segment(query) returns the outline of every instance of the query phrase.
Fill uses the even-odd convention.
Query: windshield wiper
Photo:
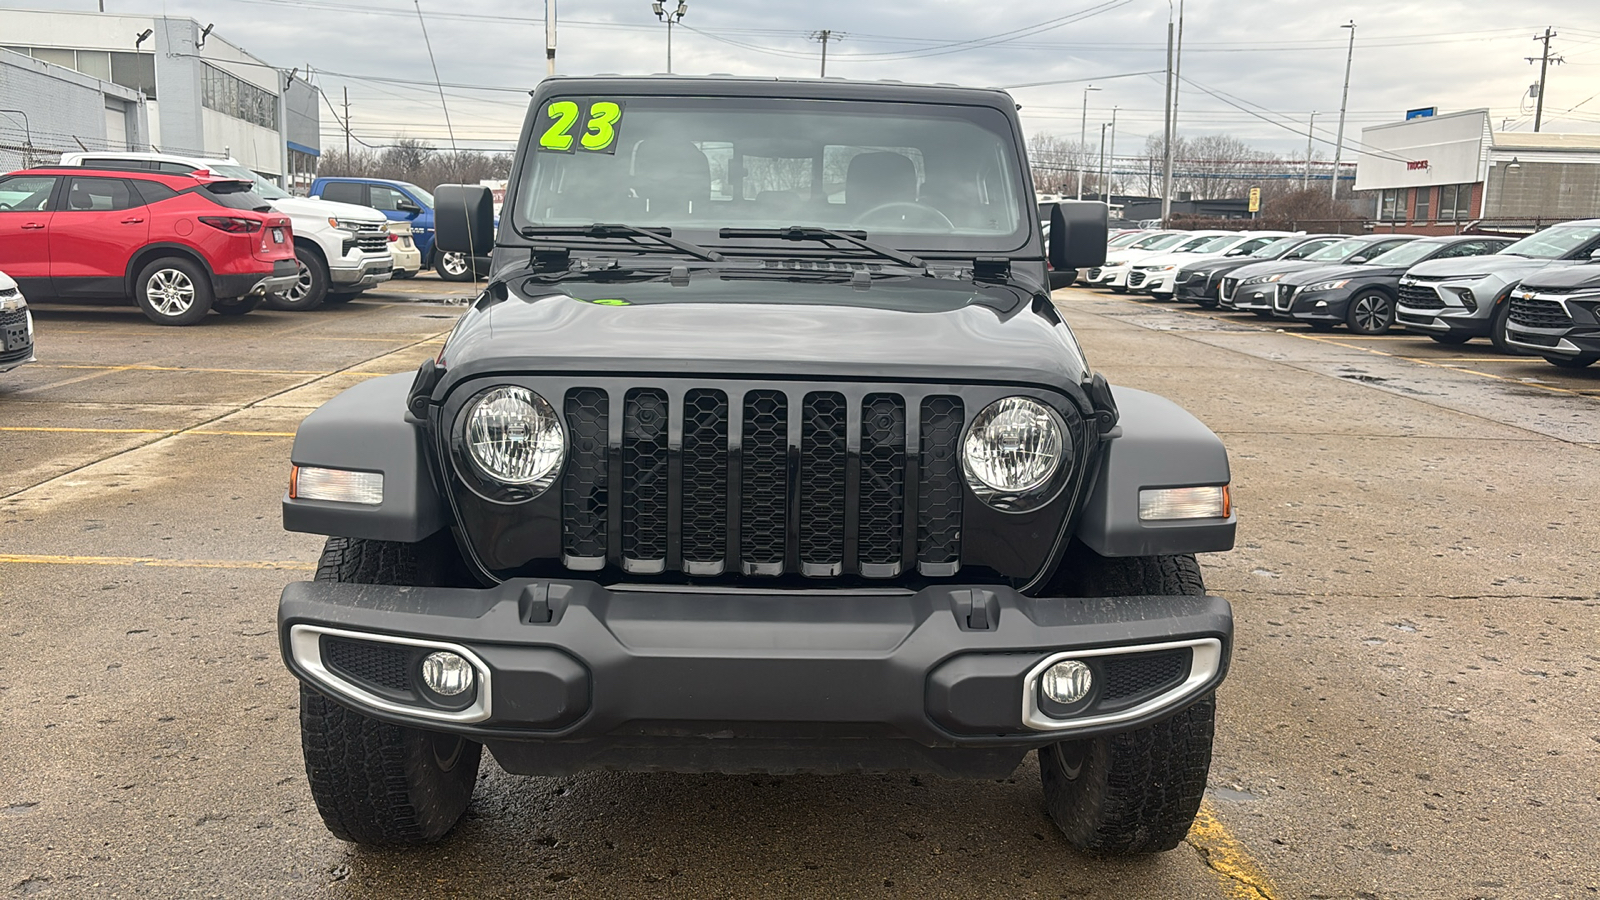
[[[720,253],[683,240],[671,237],[670,228],[650,229],[619,223],[596,223],[583,226],[525,226],[518,229],[519,235],[531,238],[568,236],[602,238],[631,237],[646,237],[701,259],[713,262],[721,262],[725,257]]]
[[[793,241],[842,241],[872,252],[879,256],[912,268],[926,268],[926,263],[918,257],[883,245],[871,242],[848,232],[810,226],[790,226],[782,228],[722,228],[719,232],[720,238],[777,238]]]

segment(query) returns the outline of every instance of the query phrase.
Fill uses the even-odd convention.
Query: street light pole
[[[1311,167],[1312,144],[1316,111],[1312,111],[1308,126],[1306,159],[1305,164],[1305,171],[1302,186],[1302,191],[1308,190]]]
[[[1082,115],[1080,123],[1080,133],[1079,152],[1083,153],[1086,149],[1087,96],[1089,92],[1102,90],[1091,85],[1084,89]],[[1083,163],[1078,164],[1078,187],[1076,199],[1082,200],[1085,173]]]
[[[667,24],[667,74],[672,74],[672,28],[675,23],[683,18],[687,11],[687,5],[686,0],[679,0],[675,10],[666,10],[662,1],[652,2],[652,9],[659,19]]]
[[[556,43],[557,0],[545,0],[546,26],[546,35],[547,77],[555,75]]]
[[[1104,186],[1105,154],[1106,123],[1102,123],[1100,137],[1100,163],[1099,167],[1101,174],[1101,180],[1100,191],[1102,202],[1106,202],[1106,192]]]
[[[1110,128],[1109,148],[1107,158],[1109,167],[1103,172],[1104,188],[1103,193],[1107,199],[1108,206],[1112,190],[1111,175],[1114,174],[1115,154],[1116,122],[1118,107],[1114,105]]]
[[[1170,217],[1171,203],[1171,195],[1173,123],[1172,111],[1174,24],[1172,17],[1171,0],[1169,0],[1169,17],[1167,41],[1166,90],[1164,102],[1165,123],[1162,202],[1161,225],[1165,228]]]
[[[1330,200],[1337,200],[1337,190],[1347,107],[1349,83],[1353,53],[1353,45],[1356,26],[1352,20],[1339,27],[1350,29],[1349,46],[1347,52],[1347,62],[1333,164],[1332,175],[1330,181]]]

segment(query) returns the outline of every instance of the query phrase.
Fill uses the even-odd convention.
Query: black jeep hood
[[[442,355],[446,373],[436,397],[466,379],[497,374],[544,372],[856,380],[1010,383],[1048,386],[1076,395],[1088,371],[1075,339],[1047,299],[1017,287],[926,276],[878,277],[865,289],[844,279],[809,278],[777,279],[763,273],[723,274],[697,272],[686,285],[674,287],[667,279],[552,282],[518,276],[491,285],[454,330]]]

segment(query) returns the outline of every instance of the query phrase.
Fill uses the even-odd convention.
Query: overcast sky
[[[1321,150],[1330,154],[1338,114],[1350,19],[1357,24],[1346,133],[1358,140],[1361,126],[1396,121],[1407,108],[1437,106],[1443,112],[1487,106],[1497,129],[1532,130],[1533,108],[1528,92],[1537,75],[1535,33],[1554,26],[1552,50],[1567,62],[1551,68],[1543,130],[1600,132],[1600,14],[1593,0],[1522,0],[1512,3],[1381,0],[1194,0],[1185,6],[1180,131],[1185,134],[1229,133],[1267,151],[1303,155],[1307,120],[1314,110]],[[1088,133],[1092,144],[1117,105],[1117,149],[1132,154],[1162,126],[1167,0],[1015,0],[890,2],[694,0],[672,39],[675,73],[816,76],[821,47],[807,35],[828,28],[840,38],[829,45],[828,75],[1002,86],[1069,81],[1014,89],[1027,128],[1077,139],[1086,85],[1102,88],[1089,94]],[[188,15],[277,67],[311,67],[328,97],[338,104],[349,89],[353,133],[374,146],[408,135],[450,145],[414,0],[104,0],[108,13]],[[542,0],[420,0],[460,147],[495,148],[514,140],[530,89],[545,73]],[[558,72],[569,74],[665,72],[667,34],[644,0],[559,0]],[[97,0],[0,0],[3,6],[93,10]],[[325,106],[322,118],[325,147],[343,142],[341,128]]]

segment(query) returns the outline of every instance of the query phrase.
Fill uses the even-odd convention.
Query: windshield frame
[[[539,111],[555,99],[612,99],[625,104],[660,101],[662,107],[718,109],[738,106],[757,114],[792,109],[824,112],[831,103],[861,117],[895,115],[909,119],[947,119],[955,123],[965,123],[993,134],[999,161],[1009,170],[1005,180],[1016,215],[1015,227],[1008,233],[944,233],[929,231],[893,231],[847,223],[809,224],[797,221],[787,224],[845,230],[890,247],[928,257],[966,257],[995,254],[1033,258],[1043,257],[1042,225],[1037,220],[1035,198],[1026,189],[1030,180],[1023,136],[1014,112],[989,103],[917,102],[885,96],[881,91],[831,93],[842,86],[784,85],[795,90],[777,97],[769,81],[762,90],[715,91],[718,86],[693,84],[694,90],[677,90],[668,82],[653,91],[628,78],[611,85],[605,78],[565,80],[536,91],[524,126],[504,203],[498,242],[510,246],[525,246],[534,240],[520,233],[523,227],[535,232],[542,226],[561,224],[531,220],[525,213],[523,197],[536,186],[538,158],[544,154],[536,149]],[[839,250],[816,245],[809,254],[781,238],[721,238],[720,229],[765,226],[731,217],[688,225],[678,221],[642,221],[622,223],[652,228],[665,227],[674,235],[706,247],[729,252],[767,252],[775,246],[784,246],[786,255],[839,255]],[[560,243],[596,247],[586,238]],[[611,242],[607,249],[621,249]]]

